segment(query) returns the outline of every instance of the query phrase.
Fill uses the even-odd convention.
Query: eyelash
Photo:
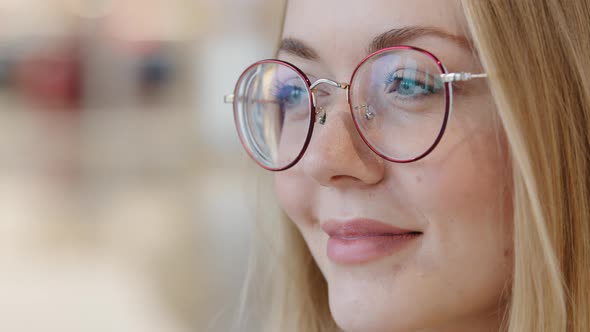
[[[422,96],[438,93],[443,86],[436,87],[434,82],[436,82],[435,78],[430,75],[420,72],[427,78],[432,78],[431,80],[426,81],[413,78],[414,83],[415,81],[415,86],[419,87],[423,89],[429,93],[423,94]],[[404,79],[403,75],[401,76],[395,74],[401,70],[398,70],[390,72],[385,73],[385,77],[384,81],[387,87],[393,84],[397,80],[401,83]],[[433,81],[433,84],[428,84],[429,81]]]

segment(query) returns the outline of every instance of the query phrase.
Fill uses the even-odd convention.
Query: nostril
[[[330,177],[328,182],[321,184],[326,187],[331,186],[339,186],[346,185],[346,183],[351,184],[358,183],[362,182],[362,180],[354,176],[348,175],[335,175],[331,177]]]

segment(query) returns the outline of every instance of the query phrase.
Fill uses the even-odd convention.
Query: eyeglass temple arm
[[[443,82],[448,83],[458,81],[466,81],[479,78],[486,78],[488,77],[487,73],[481,73],[477,74],[462,72],[458,72],[460,73],[453,73],[441,74],[440,76],[443,81]]]

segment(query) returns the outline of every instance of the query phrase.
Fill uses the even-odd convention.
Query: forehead
[[[456,36],[467,35],[466,24],[461,8],[460,0],[376,0],[356,1],[326,0],[288,0],[283,34],[283,38],[296,38],[313,48],[318,54],[320,59],[340,60],[345,61],[352,57],[356,60],[363,56],[368,45],[377,36],[392,29],[410,27],[423,27],[436,28]]]

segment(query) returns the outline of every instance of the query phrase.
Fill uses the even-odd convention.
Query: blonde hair
[[[479,56],[489,76],[489,83],[509,146],[512,165],[514,220],[514,268],[506,324],[502,329],[510,332],[531,331],[560,331],[575,332],[590,331],[590,62],[590,2],[583,0],[560,1],[556,0],[462,0],[463,6]],[[270,218],[275,229],[255,241],[268,254],[263,259],[267,280],[253,279],[257,286],[249,291],[267,289],[272,299],[268,305],[268,331],[338,331],[328,309],[327,285],[297,229],[288,221],[281,223],[275,218]]]
[[[490,76],[490,84],[511,151],[514,187],[514,270],[508,331],[567,331],[578,332],[590,330],[590,212],[589,208],[590,188],[590,73],[590,3],[585,0],[573,0],[566,3],[555,0],[482,1],[476,0],[464,0],[463,4],[480,57]]]

